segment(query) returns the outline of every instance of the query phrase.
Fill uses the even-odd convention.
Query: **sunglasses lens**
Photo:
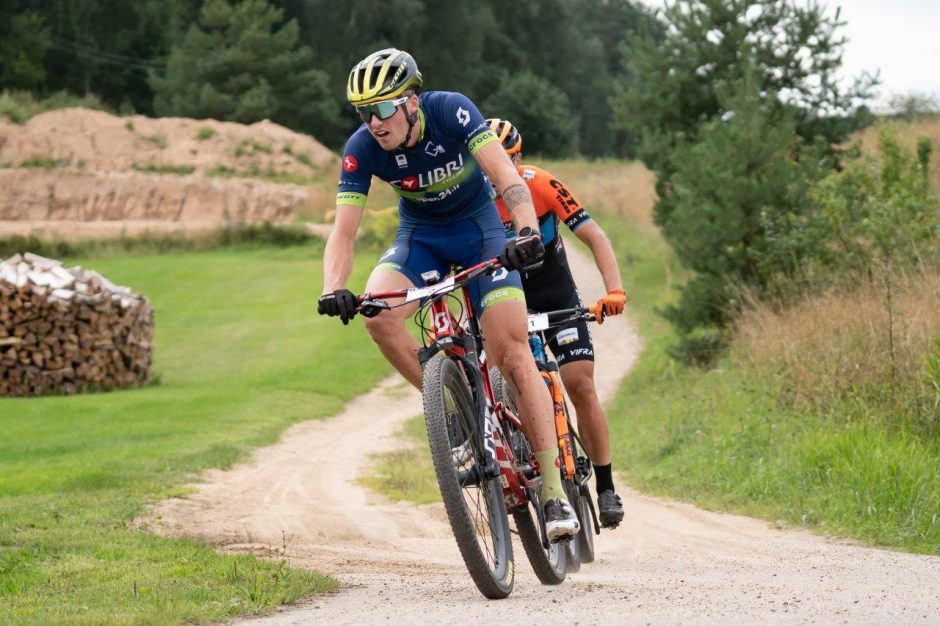
[[[383,101],[376,103],[357,107],[357,111],[363,122],[368,123],[373,115],[377,117],[381,120],[385,120],[393,116],[397,109],[397,104],[391,101]]]

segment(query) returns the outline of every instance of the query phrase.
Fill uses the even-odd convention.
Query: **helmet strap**
[[[412,132],[418,120],[418,116],[417,109],[413,114],[409,114],[407,110],[407,101],[406,103],[399,105],[403,110],[409,125],[408,130],[402,142],[398,147],[398,150],[407,149],[410,141]]]

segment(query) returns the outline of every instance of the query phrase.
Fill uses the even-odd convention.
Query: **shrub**
[[[64,108],[79,107],[102,110],[106,109],[98,98],[94,95],[76,96],[64,91],[56,92],[41,100],[36,100],[30,92],[4,89],[0,94],[0,116],[5,116],[15,123],[20,124],[43,112]]]
[[[216,135],[216,131],[210,127],[203,126],[199,129],[195,138],[199,141],[205,141],[210,139]]]

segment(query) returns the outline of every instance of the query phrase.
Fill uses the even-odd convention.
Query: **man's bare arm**
[[[608,292],[617,289],[623,290],[622,280],[612,244],[606,234],[597,223],[592,220],[581,224],[575,231],[576,236],[590,248],[596,264],[601,274]]]
[[[355,241],[362,214],[362,208],[352,205],[337,205],[333,229],[328,238],[324,252],[323,264],[324,280],[322,293],[329,293],[345,287],[352,270],[355,250]]]
[[[494,141],[482,147],[476,152],[475,157],[483,170],[501,196],[513,221],[517,232],[527,226],[538,232],[539,226],[531,196],[528,187],[519,175],[514,165],[500,144]]]

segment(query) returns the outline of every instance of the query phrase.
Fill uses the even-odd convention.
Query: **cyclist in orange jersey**
[[[487,119],[491,129],[495,133],[529,188],[538,217],[541,235],[546,249],[543,266],[521,273],[527,305],[532,310],[545,311],[582,306],[581,298],[570,271],[559,227],[563,221],[591,250],[608,293],[597,301],[605,316],[623,313],[626,298],[612,245],[601,227],[593,220],[563,183],[550,173],[538,167],[522,164],[522,138],[517,129],[507,120]],[[560,330],[548,343],[558,364],[563,383],[576,410],[580,434],[594,465],[600,522],[606,528],[614,528],[622,521],[624,514],[621,500],[616,494],[613,480],[607,420],[597,395],[594,383],[594,359],[593,346],[587,323],[580,321]],[[513,223],[500,197],[496,202],[508,237],[515,237]]]

